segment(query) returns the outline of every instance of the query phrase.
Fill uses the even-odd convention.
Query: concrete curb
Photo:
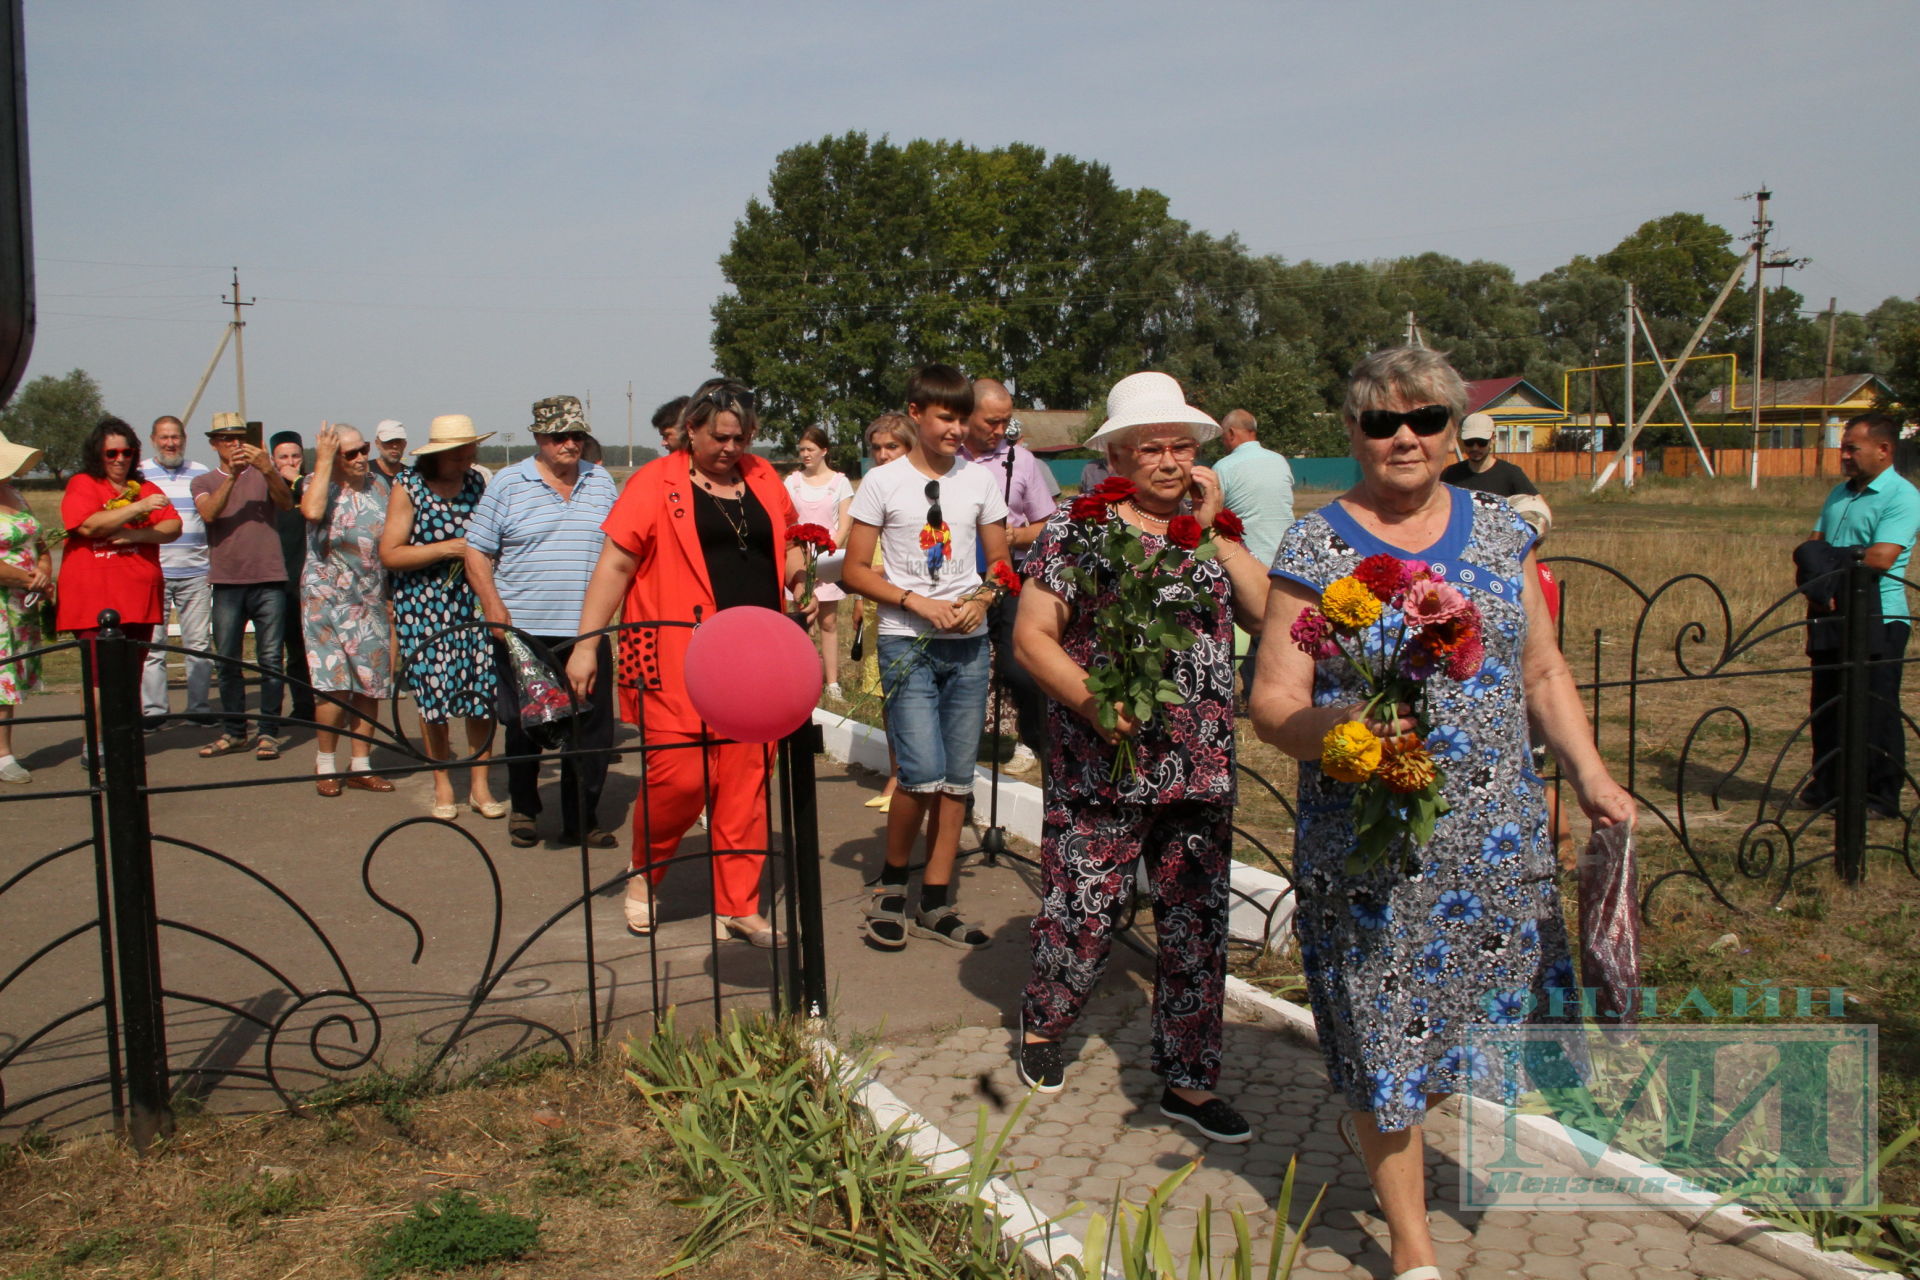
[[[1246,864],[1235,863],[1232,868],[1229,931],[1232,938],[1270,943],[1288,935],[1293,907],[1291,884],[1282,877]],[[834,759],[885,774],[888,754],[884,732],[846,716],[815,709],[812,722],[821,727],[826,753]],[[1042,838],[1043,804],[1041,788],[1001,774],[998,815],[1001,827],[1037,846]],[[991,802],[992,776],[988,770],[977,768],[974,781],[976,812],[986,813]]]
[[[816,1036],[815,1053],[847,1081],[855,1101],[881,1133],[898,1124],[900,1141],[930,1172],[957,1180],[964,1177],[972,1161],[971,1149],[959,1144],[905,1103],[870,1071],[856,1075],[857,1064],[827,1039]],[[1078,1238],[1040,1213],[1017,1187],[997,1175],[983,1188],[990,1207],[999,1216],[1001,1236],[1018,1250],[1026,1270],[1039,1280],[1052,1280],[1068,1260],[1081,1263],[1083,1246]]]
[[[1702,1231],[1724,1243],[1750,1252],[1812,1280],[1859,1280],[1891,1274],[1845,1254],[1818,1249],[1806,1234],[1777,1227],[1737,1203],[1714,1209],[1716,1196],[1702,1192],[1687,1195],[1687,1208],[1648,1204],[1648,1211],[1665,1213],[1690,1232]],[[1521,1147],[1530,1153],[1557,1160],[1581,1159],[1603,1177],[1671,1178],[1670,1172],[1610,1147],[1595,1160],[1590,1151],[1582,1151],[1567,1136],[1564,1127],[1544,1116],[1520,1115],[1515,1119]],[[1279,1031],[1303,1042],[1319,1044],[1310,1010],[1272,994],[1229,974],[1225,993],[1228,1008],[1258,1025]],[[1494,1127],[1505,1122],[1509,1109],[1494,1101],[1466,1097],[1457,1103],[1469,1112],[1461,1118]]]

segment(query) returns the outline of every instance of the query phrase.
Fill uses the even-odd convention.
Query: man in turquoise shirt
[[[1913,545],[1920,532],[1920,491],[1892,468],[1899,425],[1885,414],[1871,413],[1850,420],[1843,435],[1840,451],[1845,482],[1835,487],[1824,503],[1812,537],[1838,547],[1863,548],[1865,566],[1883,572],[1879,583],[1882,624],[1870,651],[1873,663],[1868,670],[1868,801],[1870,810],[1885,817],[1899,816],[1904,780],[1904,721],[1900,713],[1901,670],[1912,621],[1904,582]],[[1832,662],[1814,666],[1812,691],[1814,776],[1801,798],[1816,807],[1832,800],[1838,791],[1838,708],[1841,668]]]
[[[1271,565],[1282,537],[1293,520],[1293,473],[1284,455],[1265,449],[1257,439],[1257,420],[1245,409],[1233,409],[1220,418],[1224,455],[1213,467],[1221,485],[1224,505],[1242,520],[1245,528],[1244,544],[1261,565]],[[1242,667],[1242,679],[1250,692],[1260,642],[1257,636],[1248,643]]]

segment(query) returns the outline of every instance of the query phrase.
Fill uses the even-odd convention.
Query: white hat
[[[461,414],[436,416],[431,422],[428,442],[410,451],[415,457],[457,448],[469,444],[476,444],[490,438],[494,433],[478,435],[469,416]]]
[[[0,482],[32,470],[43,461],[43,450],[10,441],[0,433]]]
[[[1485,412],[1478,412],[1467,415],[1463,420],[1459,432],[1460,441],[1483,440],[1492,441],[1496,434],[1494,420]]]
[[[407,438],[403,423],[398,420],[386,419],[379,422],[374,433],[374,438],[377,443],[383,443],[397,440],[404,442]]]
[[[1146,425],[1186,425],[1192,427],[1195,440],[1204,443],[1220,435],[1220,427],[1213,418],[1188,404],[1179,383],[1169,375],[1157,372],[1141,372],[1130,375],[1114,385],[1107,398],[1107,419],[1098,430],[1082,442],[1082,447],[1093,447],[1134,427]]]

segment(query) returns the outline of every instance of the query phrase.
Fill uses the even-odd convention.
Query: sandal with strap
[[[991,940],[984,932],[964,921],[949,903],[931,911],[922,910],[917,912],[906,930],[914,936],[929,939],[958,949],[977,950],[988,946]]]
[[[885,950],[900,950],[906,946],[906,886],[888,886],[877,887],[866,904],[863,931],[869,943],[877,948]]]
[[[211,758],[244,750],[246,745],[245,741],[222,734],[213,742],[201,748],[198,754],[201,758]]]

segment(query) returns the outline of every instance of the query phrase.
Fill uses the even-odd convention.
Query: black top
[[[294,498],[294,505],[286,510],[275,510],[274,517],[286,567],[286,586],[291,591],[297,591],[307,552],[307,522],[300,508],[300,501],[304,493],[309,476],[303,474],[289,486]]]
[[[745,604],[780,610],[782,605],[771,518],[749,488],[743,487],[741,499],[717,498],[695,484],[694,489],[695,530],[699,538],[715,596],[717,611]]]
[[[1475,472],[1467,461],[1456,462],[1443,470],[1439,478],[1442,483],[1469,490],[1488,493],[1504,497],[1520,495],[1537,495],[1538,491],[1522,469],[1504,460],[1494,459],[1485,471]]]

